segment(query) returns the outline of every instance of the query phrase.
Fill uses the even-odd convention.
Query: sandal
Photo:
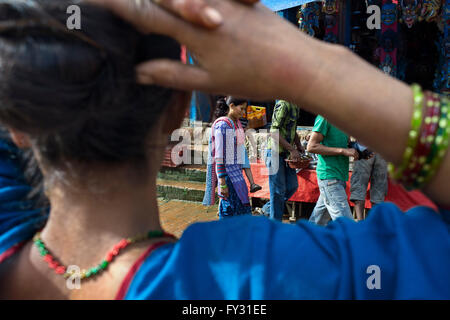
[[[254,193],[261,190],[262,188],[262,187],[254,183],[254,184],[251,185],[250,193]]]

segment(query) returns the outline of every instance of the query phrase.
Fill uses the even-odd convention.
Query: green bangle
[[[439,107],[440,111],[440,114],[435,121],[434,119],[430,120],[438,123],[438,127],[434,137],[433,138],[432,145],[429,153],[425,161],[421,170],[414,179],[414,181],[411,186],[406,186],[406,189],[421,189],[426,182],[427,178],[431,173],[433,176],[432,169],[432,164],[438,152],[438,146],[435,142],[440,140],[439,136],[442,136],[443,132],[439,125],[440,119],[445,118],[447,113],[446,108],[441,106],[443,106],[442,102],[439,102],[438,106],[435,105],[435,107]]]
[[[430,168],[423,178],[418,181],[419,184],[423,186],[430,182],[437,172],[445,157],[450,141],[449,142],[450,134],[450,111],[449,113],[450,104],[448,98],[443,98],[441,104],[441,117],[439,123],[439,129],[433,146],[434,152],[434,156],[430,166]]]
[[[404,152],[402,164],[397,168],[391,163],[389,163],[388,168],[390,174],[393,179],[398,181],[401,178],[404,171],[407,168],[412,157],[419,138],[419,134],[422,123],[423,105],[424,98],[424,94],[421,88],[418,84],[413,84],[411,87],[413,91],[414,99],[414,106],[413,113],[411,121],[411,129],[409,133],[408,141],[407,146]]]
[[[225,184],[226,185],[220,185],[221,190],[222,189],[225,189],[229,187]]]

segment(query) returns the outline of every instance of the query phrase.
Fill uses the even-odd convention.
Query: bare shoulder
[[[23,246],[20,251],[19,251],[5,261],[0,266],[0,299],[12,299],[16,300],[27,299],[64,299],[53,286],[47,285],[31,262],[30,257],[31,256],[32,242],[30,241]]]

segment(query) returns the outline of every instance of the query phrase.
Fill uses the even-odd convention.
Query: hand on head
[[[287,23],[281,18],[261,4],[245,5],[236,1],[198,0],[183,1],[184,6],[174,5],[175,1],[161,1],[160,5],[171,9],[173,13],[190,18],[186,21],[178,18],[157,5],[148,1],[108,0],[90,0],[88,1],[105,5],[123,18],[135,25],[138,30],[147,33],[160,33],[174,38],[196,56],[197,66],[191,66],[164,60],[152,60],[137,67],[139,82],[143,84],[158,84],[163,86],[185,90],[199,90],[204,92],[217,93],[223,92],[232,95],[263,100],[286,96],[285,92],[287,83],[292,83],[293,66],[302,67],[297,55],[299,49],[292,46],[292,37],[299,38],[305,37],[292,25]],[[211,4],[226,18],[226,22],[217,27],[217,32],[212,32],[207,28],[200,28],[187,21],[199,22],[200,10],[188,9],[199,13],[193,18],[192,14],[187,15],[183,10],[191,5],[199,9],[206,3]],[[282,49],[273,50],[273,43],[278,43],[277,47]],[[302,83],[296,83],[300,91]],[[305,74],[305,78],[311,79],[310,75]],[[242,1],[250,4],[256,1]],[[246,80],[242,81],[244,75]]]
[[[187,21],[202,27],[214,29],[221,25],[224,19],[222,15],[215,8],[211,6],[204,0],[153,0],[154,3],[181,17]],[[132,0],[134,1],[126,0],[88,0],[88,2],[99,4],[112,9],[119,13],[119,12],[127,14],[127,12],[136,11],[137,13],[142,10],[147,10],[150,0]],[[259,1],[260,0],[236,0],[242,3],[250,5]]]

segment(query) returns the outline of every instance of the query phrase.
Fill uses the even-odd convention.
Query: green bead
[[[86,273],[86,278],[90,277],[91,275],[92,277],[92,271],[90,270],[89,269]]]
[[[109,263],[109,262],[105,260],[100,264],[100,268],[102,269],[106,269]]]
[[[409,147],[407,147],[405,151],[405,158],[410,159],[412,157],[413,153],[414,149],[413,151],[413,148]]]
[[[92,268],[91,270],[94,275],[98,273],[100,269],[97,267]]]
[[[410,138],[413,139],[417,138],[418,134],[418,132],[413,130],[411,130],[409,134]]]

